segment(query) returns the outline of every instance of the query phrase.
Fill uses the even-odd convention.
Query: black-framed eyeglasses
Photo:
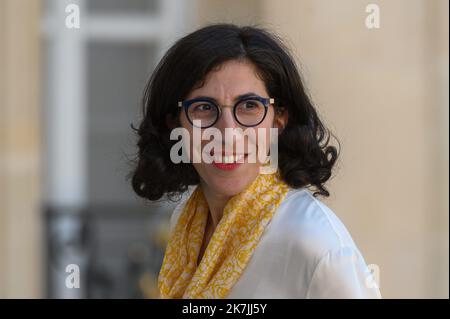
[[[195,98],[189,100],[179,101],[177,106],[184,109],[186,116],[191,125],[201,128],[208,128],[214,125],[220,117],[222,110],[214,100],[209,98]],[[274,98],[265,98],[255,95],[238,100],[233,106],[233,115],[236,122],[242,126],[247,127],[253,127],[259,125],[266,117],[269,106],[275,102]],[[194,121],[200,121],[201,125],[194,125]]]

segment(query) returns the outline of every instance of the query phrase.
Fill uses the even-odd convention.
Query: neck
[[[204,195],[209,207],[209,211],[212,229],[214,230],[220,221],[222,217],[224,208],[226,204],[230,197],[225,195],[215,193],[215,192],[211,191],[206,184],[202,182],[201,183]]]

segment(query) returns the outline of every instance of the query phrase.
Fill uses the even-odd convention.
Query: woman
[[[329,133],[320,120],[304,89],[301,79],[291,55],[278,37],[261,28],[219,24],[205,27],[182,38],[169,49],[150,78],[144,97],[144,116],[137,132],[139,137],[137,166],[132,173],[132,186],[137,195],[150,200],[157,200],[167,195],[171,198],[183,195],[171,218],[170,237],[159,276],[159,290],[162,298],[380,298],[380,293],[362,256],[345,227],[331,210],[315,197],[330,195],[324,184],[329,179],[338,155],[337,149],[329,144]],[[188,136],[195,138],[195,129],[205,132],[212,128],[222,134],[212,136],[218,148],[206,148],[208,140],[201,140],[196,150],[193,140],[183,141],[184,148],[173,151],[180,139],[173,139],[172,130],[183,127]],[[262,171],[269,166],[259,157],[252,161],[255,148],[278,164],[272,172]],[[226,139],[228,128],[239,133],[231,141]],[[209,156],[210,160],[192,161],[194,154]],[[190,162],[174,160],[184,150]],[[254,130],[255,136],[242,134],[244,129]],[[244,143],[244,148],[238,151],[237,142]],[[270,138],[275,128],[275,140]]]

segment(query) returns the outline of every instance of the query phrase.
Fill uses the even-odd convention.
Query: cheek
[[[192,127],[192,126],[187,119],[184,111],[182,111],[179,116],[178,118],[181,125],[183,127],[191,131]]]
[[[273,113],[269,113],[265,120],[259,126],[255,128],[256,130],[256,138],[257,146],[259,149],[264,148],[263,150],[265,155],[267,155],[269,151],[271,139],[271,130],[273,130],[273,123],[274,119],[273,117]]]

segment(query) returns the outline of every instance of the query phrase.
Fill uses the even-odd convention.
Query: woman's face
[[[190,92],[187,99],[191,99],[202,96],[214,98],[222,110],[220,117],[214,125],[225,138],[225,128],[241,128],[244,132],[247,128],[240,125],[234,119],[232,107],[227,107],[234,105],[238,96],[251,92],[261,97],[269,98],[264,82],[257,76],[255,67],[249,62],[232,60],[223,63],[219,69],[210,72],[207,76],[203,86]],[[221,154],[217,154],[218,150],[214,149],[214,159],[213,163],[207,163],[202,159],[200,163],[192,163],[200,177],[202,185],[215,194],[227,196],[233,196],[242,191],[257,177],[261,165],[256,155],[256,162],[248,154],[250,150],[248,138],[244,138],[244,154],[236,146],[236,138],[231,142],[234,156],[244,155],[243,162],[226,166],[217,159],[221,156],[229,155],[225,148],[225,142],[221,140],[222,147]],[[267,151],[269,150],[270,140],[270,127],[281,128],[284,124],[284,118],[276,117],[273,106],[269,106],[266,117],[260,124],[250,129],[255,129],[256,147],[262,134],[266,135],[264,144]],[[192,155],[193,126],[186,117],[185,112],[180,113],[180,124],[190,132],[191,153]],[[200,145],[202,150],[206,144],[210,143],[210,140],[202,140]],[[230,157],[225,160],[222,156],[222,162],[229,161]],[[195,128],[203,133],[204,129]],[[265,130],[258,130],[258,128],[265,128]]]

